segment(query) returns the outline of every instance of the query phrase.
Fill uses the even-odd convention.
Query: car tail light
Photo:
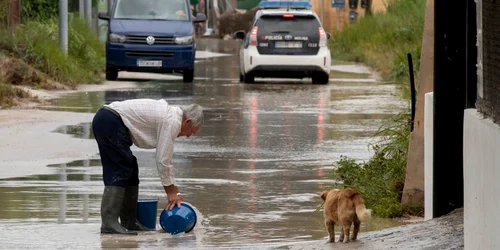
[[[251,31],[250,44],[253,46],[257,46],[257,35],[258,27],[254,27]]]
[[[292,18],[295,16],[292,14],[284,14],[283,17],[286,18]]]
[[[327,38],[326,33],[322,27],[320,27],[319,30],[320,39],[319,46],[321,47],[325,47],[327,44]]]

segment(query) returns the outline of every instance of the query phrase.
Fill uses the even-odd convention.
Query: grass
[[[415,81],[418,85],[418,75],[425,17],[426,0],[389,0],[386,12],[366,16],[360,19],[355,23],[332,35],[331,46],[332,59],[361,62],[378,70],[383,78],[387,81],[403,85],[403,98],[409,98],[409,74],[407,54],[412,53]],[[423,208],[417,207],[403,207],[401,200],[404,185],[410,133],[410,112],[403,112],[390,119],[373,135],[380,140],[372,146],[374,154],[367,162],[358,162],[354,159],[343,156],[335,164],[336,168],[331,172],[332,178],[343,181],[337,188],[344,188],[349,187],[357,189],[363,194],[367,207],[372,208],[377,216],[392,218],[407,214],[422,215]]]
[[[15,99],[24,97],[17,92],[20,88],[12,88],[7,85],[23,85],[33,88],[52,89],[56,88],[54,83],[72,88],[80,84],[102,83],[103,79],[103,71],[105,67],[105,54],[104,45],[100,42],[96,33],[85,21],[76,18],[69,21],[68,36],[68,55],[62,51],[59,44],[58,23],[57,19],[50,19],[42,23],[33,21],[29,21],[17,27],[16,32],[12,35],[4,28],[0,27],[0,73],[2,79],[2,88],[0,92],[0,102],[7,106],[12,104]]]
[[[68,51],[68,55],[64,54],[59,45],[58,24],[56,19],[51,19],[44,23],[31,22],[21,25],[17,28],[15,35],[8,35],[6,30],[0,30],[0,36],[8,38],[0,41],[0,50],[8,56],[18,58],[27,63],[31,66],[47,75],[49,78],[67,85],[72,86],[85,83],[98,83],[102,81],[101,75],[104,68],[105,57],[103,44],[99,40],[95,32],[83,20],[77,19],[71,20],[69,24]]]
[[[360,19],[355,23],[332,35],[331,44],[332,58],[339,60],[355,61],[361,62],[378,70],[383,78],[389,81],[400,83],[408,83],[404,85],[409,88],[409,73],[407,56],[408,52],[412,54],[415,73],[415,82],[418,82],[418,71],[420,64],[420,58],[425,16],[426,0],[388,0],[386,12],[376,13],[364,17]]]
[[[385,125],[381,126],[374,136],[378,138],[378,142],[372,145],[374,152],[373,157],[366,162],[357,162],[353,159],[341,155],[341,160],[335,163],[336,168],[331,171],[332,178],[343,181],[339,184],[338,188],[354,188],[359,190],[362,194],[365,200],[366,206],[373,209],[375,214],[379,217],[383,217],[392,218],[401,216],[404,212],[403,207],[400,202],[404,185],[406,164],[407,160],[410,129],[410,124],[409,120],[410,114],[406,113],[401,113],[389,119]]]

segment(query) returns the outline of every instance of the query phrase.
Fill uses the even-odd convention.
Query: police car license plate
[[[275,42],[275,48],[302,48],[302,42]]]
[[[162,67],[162,61],[160,60],[137,60],[137,65],[140,67]]]

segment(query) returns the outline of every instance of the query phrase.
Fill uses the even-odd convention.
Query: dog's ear
[[[329,192],[330,191],[326,191],[326,190],[322,192],[321,194],[321,198],[324,202],[325,201],[327,196]]]

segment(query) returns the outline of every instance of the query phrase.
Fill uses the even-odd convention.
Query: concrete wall
[[[417,88],[416,109],[414,121],[414,129],[410,136],[410,140],[405,182],[403,193],[402,202],[405,205],[411,205],[424,206],[424,124],[427,116],[424,117],[424,95],[429,92],[433,91],[434,83],[433,73],[434,71],[434,0],[427,0],[426,5],[426,16],[424,26],[424,31],[422,43],[421,57],[419,75],[419,80]]]
[[[465,249],[500,249],[500,203],[500,126],[492,122],[492,120],[485,118],[474,109],[466,109],[464,115],[464,221],[464,239]]]
[[[433,92],[425,94],[425,103],[424,136],[424,144],[425,148],[424,153],[424,165],[425,199],[425,203],[424,210],[425,214],[424,219],[429,220],[433,218],[433,135],[433,130],[434,124],[433,120],[434,112],[434,105]]]

